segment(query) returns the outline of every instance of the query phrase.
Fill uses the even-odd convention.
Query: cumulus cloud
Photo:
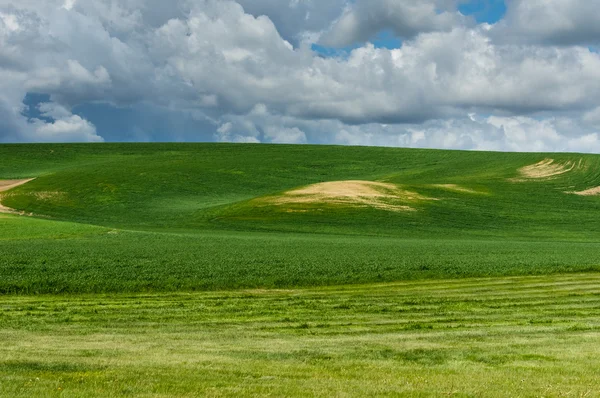
[[[505,19],[498,23],[493,32],[497,40],[562,46],[577,45],[587,45],[600,43],[600,2],[596,0],[512,0],[507,3],[508,7]]]
[[[457,149],[500,151],[517,151],[540,152],[562,151],[573,152],[600,152],[600,137],[593,129],[576,124],[572,119],[565,117],[540,120],[524,116],[492,116],[485,118],[476,118],[472,116],[445,120],[433,120],[417,125],[386,125],[374,124],[362,126],[338,126],[335,142],[351,145],[367,145]]]
[[[95,127],[87,121],[76,115],[70,115],[70,116],[57,119],[50,123],[46,123],[39,120],[33,121],[33,133],[28,137],[26,134],[25,138],[29,138],[31,141],[40,142],[101,142],[104,140],[97,135]]]
[[[59,105],[52,103],[48,103],[44,104],[39,107],[41,118],[35,118],[27,119],[21,112],[21,108],[13,108],[8,104],[0,99],[0,132],[7,132],[4,134],[0,134],[0,142],[100,142],[104,139],[97,134],[95,126],[86,120],[77,115],[73,115],[69,110]]]
[[[310,119],[338,119],[351,125],[371,122],[392,123],[413,123],[452,114],[463,109],[500,109],[508,111],[525,112],[582,107],[590,97],[600,98],[600,57],[578,47],[558,50],[541,48],[517,48],[493,45],[483,31],[457,27],[451,31],[422,34],[399,49],[379,49],[370,44],[352,51],[345,60],[318,57],[304,50],[294,50],[279,35],[275,26],[269,19],[249,17],[237,4],[221,2],[217,8],[197,10],[187,21],[172,21],[157,32],[157,48],[172,50],[167,62],[181,76],[200,91],[204,90],[215,95],[222,109],[235,113],[247,113],[258,103],[266,104],[272,112]],[[234,26],[223,31],[222,26]]]
[[[221,125],[217,130],[216,139],[220,142],[247,143],[260,143],[259,137],[260,133],[252,123],[248,121],[241,121],[235,124],[231,122],[227,122]]]
[[[423,32],[442,31],[448,31],[468,21],[465,17],[452,7],[450,7],[451,2],[438,0],[407,0],[403,1],[389,0],[357,0],[354,4],[348,5],[343,13],[323,36],[322,43],[329,46],[340,47],[348,46],[358,42],[365,42],[382,30],[389,29],[402,38],[412,38]]]
[[[586,113],[585,112],[583,119],[586,122],[596,127],[596,128],[600,128],[600,107],[598,107]]]
[[[273,126],[268,126],[265,130],[265,139],[269,142],[273,143],[298,144],[302,144],[306,143],[306,135],[303,131],[296,127],[290,128],[284,128]]]
[[[91,123],[72,113],[67,109],[56,103],[45,104],[40,110],[44,119],[28,118],[24,115],[23,99],[30,89],[71,90],[71,93],[85,91],[95,86],[107,84],[110,79],[106,70],[100,67],[91,73],[75,60],[66,60],[61,70],[46,62],[42,62],[49,53],[53,53],[60,48],[45,32],[45,26],[38,15],[28,10],[22,10],[4,6],[0,12],[0,73],[3,77],[0,81],[0,142],[85,142],[102,140]]]
[[[173,0],[23,0],[19,2],[0,0],[0,141],[99,141],[102,132],[78,110],[82,108],[145,110],[168,121],[162,135],[144,130],[148,124],[131,122],[131,133],[122,139],[205,140],[245,142],[328,143],[509,150],[587,150],[596,147],[600,123],[600,56],[582,44],[594,42],[596,23],[583,2],[568,2],[578,9],[561,11],[563,25],[554,22],[553,5],[560,10],[565,2],[510,1],[507,17],[495,25],[477,24],[457,11],[455,0],[398,1],[289,0]],[[309,46],[320,37],[322,43],[340,47],[359,42],[364,44],[340,56],[324,57]],[[377,48],[368,41],[381,30],[392,30],[404,40],[396,49]],[[23,106],[23,98],[31,92],[47,94],[50,101],[39,106],[39,117],[29,116]],[[507,28],[517,38],[501,40],[498,33]],[[194,128],[208,133],[195,137],[188,132]],[[547,22],[534,21],[534,12]],[[580,33],[567,33],[566,25]]]
[[[341,11],[346,6],[347,0],[238,0],[246,12],[256,17],[263,15],[267,16],[277,27],[280,34],[284,39],[297,45],[305,39],[329,28],[330,24],[340,16]]]

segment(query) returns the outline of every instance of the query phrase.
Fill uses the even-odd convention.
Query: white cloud
[[[33,122],[35,135],[31,138],[36,141],[47,142],[101,142],[104,140],[97,135],[95,127],[87,121],[76,115],[70,115],[70,116],[59,119],[49,123],[39,121]]]
[[[251,143],[260,143],[259,137],[260,133],[252,123],[248,121],[240,121],[237,125],[231,122],[227,122],[223,124],[217,129],[217,133],[215,137],[219,142]]]
[[[36,118],[28,120],[21,114],[21,108],[13,108],[0,98],[0,132],[6,131],[8,134],[0,134],[0,142],[100,142],[104,139],[97,134],[95,126],[88,121],[76,115],[74,115],[67,109],[55,103],[48,103],[42,104],[39,108],[43,120]]]
[[[297,144],[303,144],[307,142],[306,134],[303,131],[296,127],[290,128],[280,128],[273,126],[269,126],[265,128],[264,134],[266,142],[276,143]]]
[[[432,120],[420,125],[386,125],[340,126],[335,138],[336,142],[351,145],[367,145],[479,150],[529,152],[569,151],[574,152],[600,152],[600,136],[592,129],[577,125],[570,118],[552,118],[540,120],[528,117],[494,117],[473,120],[467,117],[447,120]]]

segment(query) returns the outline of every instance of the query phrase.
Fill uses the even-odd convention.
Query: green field
[[[237,396],[241,395],[310,396],[428,395],[493,396],[600,396],[598,385],[600,333],[600,199],[595,190],[600,184],[600,156],[575,154],[529,154],[348,147],[212,144],[67,144],[63,145],[0,145],[0,180],[36,179],[0,194],[0,202],[14,213],[0,213],[0,335],[5,343],[0,350],[0,394],[7,396]]]

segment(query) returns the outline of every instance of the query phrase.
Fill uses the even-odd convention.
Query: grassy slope
[[[599,185],[600,156],[559,154],[518,154],[340,147],[190,144],[110,144],[102,145],[0,145],[0,178],[38,177],[33,181],[10,192],[2,203],[46,217],[40,219],[0,216],[0,292],[24,293],[186,290],[255,287],[282,287],[393,281],[407,279],[577,272],[599,270],[600,198],[564,194],[564,190],[579,190]],[[441,200],[415,204],[419,211],[406,213],[344,207],[321,206],[308,213],[290,213],[278,207],[253,207],[250,199],[313,183],[347,179],[386,180]],[[555,179],[514,183],[508,180],[518,175],[517,169],[549,157],[558,161],[582,159],[587,168],[562,175]],[[454,193],[431,185],[453,183],[488,193],[484,195]]]
[[[415,282],[384,285],[286,291],[244,291],[240,292],[144,295],[4,297],[0,334],[0,395],[14,397],[49,396],[89,397],[128,396],[154,397],[191,396],[471,396],[475,397],[526,396],[599,396],[597,375],[600,370],[600,277],[595,274],[567,276]]]
[[[600,209],[600,199],[563,194],[565,190],[580,190],[600,185],[600,157],[591,155],[520,154],[344,147],[189,144],[27,146],[0,146],[0,177],[39,177],[35,181],[16,189],[4,201],[7,206],[61,219],[124,228],[271,230],[403,236],[479,236],[595,240],[600,232],[600,220],[594,216]],[[313,183],[349,179],[382,180],[401,184],[407,188],[442,200],[420,204],[417,214],[347,208],[324,208],[325,212],[302,214],[248,206],[246,200]],[[587,169],[566,174],[557,179],[516,183],[506,180],[519,175],[517,169],[548,157],[561,161],[582,159]],[[489,193],[485,195],[454,193],[430,185],[455,183]]]

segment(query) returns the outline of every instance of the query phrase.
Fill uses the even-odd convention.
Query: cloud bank
[[[464,1],[438,0],[355,0],[235,0],[65,0],[0,1],[0,142],[129,141],[215,141],[338,144],[525,151],[575,151],[600,152],[600,56],[596,50],[600,37],[596,0],[507,1],[507,14],[494,24],[481,23],[459,11]],[[394,36],[393,46],[379,44],[381,31]],[[45,100],[27,104],[33,93]]]

